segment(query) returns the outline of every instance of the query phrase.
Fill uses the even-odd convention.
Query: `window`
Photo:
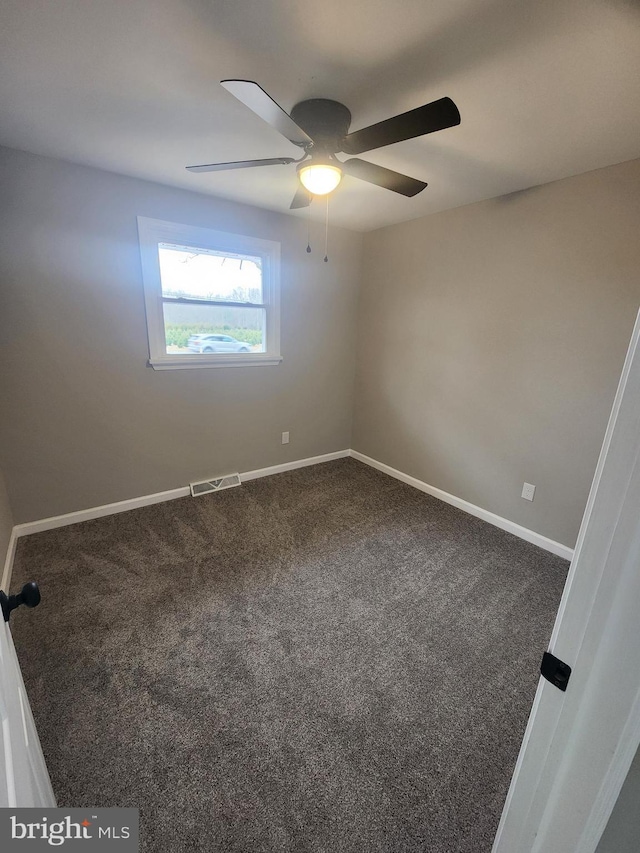
[[[156,369],[264,365],[272,365],[281,362],[279,348],[279,266],[280,244],[276,242],[142,217],[138,217],[138,222],[149,344],[149,364]]]

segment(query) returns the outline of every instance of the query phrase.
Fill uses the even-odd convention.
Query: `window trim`
[[[149,349],[148,365],[157,370],[278,365],[282,360],[280,353],[280,243],[274,241],[178,223],[138,216],[137,220],[141,259]],[[247,354],[225,353],[178,355],[166,354],[163,305],[165,300],[162,293],[158,247],[159,242],[232,253],[259,256],[262,260],[262,295],[266,318],[265,352]],[[251,307],[246,302],[241,307]]]

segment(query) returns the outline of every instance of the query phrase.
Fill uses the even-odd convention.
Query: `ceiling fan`
[[[234,96],[291,142],[305,150],[302,158],[283,157],[188,166],[190,172],[206,172],[295,163],[301,184],[289,209],[308,207],[314,195],[326,195],[336,188],[344,173],[408,197],[414,196],[426,187],[427,183],[355,157],[344,161],[337,160],[336,153],[354,155],[461,124],[460,114],[454,102],[448,96],[349,134],[351,114],[347,107],[337,101],[325,99],[308,99],[295,104],[289,116],[257,82],[245,80],[222,80],[221,85]]]

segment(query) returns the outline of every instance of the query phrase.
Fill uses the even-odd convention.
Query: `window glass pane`
[[[260,352],[265,351],[264,326],[266,309],[185,304],[163,302],[166,349],[167,354],[193,354]]]
[[[213,299],[243,302],[262,303],[262,261],[260,257],[217,252],[210,250],[183,247],[160,243],[158,247],[162,290],[164,296],[200,299]]]

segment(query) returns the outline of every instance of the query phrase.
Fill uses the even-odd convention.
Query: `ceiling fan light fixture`
[[[227,91],[290,142],[304,149],[303,158],[281,157],[204,164],[185,167],[191,172],[211,172],[296,163],[300,183],[289,209],[294,210],[308,207],[314,196],[326,197],[339,186],[343,173],[411,199],[427,187],[427,183],[353,156],[459,125],[461,121],[459,110],[451,98],[445,97],[350,133],[351,111],[344,105],[331,99],[313,98],[294,103],[290,116],[255,80],[225,79],[220,82]],[[334,157],[338,152],[352,157],[343,162]]]
[[[333,191],[341,181],[342,175],[342,171],[340,167],[332,163],[313,161],[307,161],[298,166],[298,173],[300,181],[307,191],[313,195],[321,196],[326,195]]]

